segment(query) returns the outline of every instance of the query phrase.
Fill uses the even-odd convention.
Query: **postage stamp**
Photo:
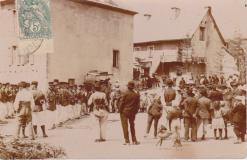
[[[16,0],[18,16],[18,20],[20,33],[20,39],[35,39],[39,38],[50,39],[51,37],[51,20],[50,13],[49,0]]]

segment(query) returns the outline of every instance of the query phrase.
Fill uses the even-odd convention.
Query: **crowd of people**
[[[0,123],[12,118],[16,118],[16,138],[20,138],[20,133],[26,139],[25,128],[28,128],[30,134],[29,138],[34,139],[38,136],[38,129],[40,126],[43,137],[48,137],[46,130],[47,126],[52,129],[61,126],[69,120],[78,119],[85,115],[93,115],[97,119],[99,127],[99,137],[94,141],[99,142],[106,142],[107,121],[109,112],[115,112],[120,114],[121,125],[122,125],[125,145],[130,144],[128,129],[129,124],[133,144],[137,145],[140,144],[135,135],[135,117],[138,112],[143,112],[147,113],[147,124],[146,133],[143,137],[148,137],[153,121],[154,123],[154,138],[162,138],[162,136],[171,134],[173,138],[174,146],[181,146],[181,127],[184,127],[184,140],[194,142],[198,140],[198,130],[202,125],[202,131],[201,140],[206,140],[210,125],[214,132],[214,136],[216,140],[228,139],[228,126],[233,124],[234,132],[237,138],[236,143],[240,143],[245,141],[246,127],[246,90],[238,84],[238,80],[230,77],[226,80],[222,77],[201,75],[194,80],[186,81],[181,75],[178,83],[176,79],[167,78],[162,80],[162,84],[157,85],[158,81],[150,88],[160,88],[159,92],[150,94],[149,90],[140,90],[139,86],[134,81],[130,81],[127,85],[127,90],[121,90],[119,85],[112,86],[108,81],[98,82],[91,84],[76,85],[56,80],[49,82],[49,87],[46,93],[38,89],[38,82],[35,81],[30,83],[25,82],[21,82],[17,85],[8,84],[0,84]],[[191,127],[191,135],[189,133]],[[164,131],[168,133],[164,135]]]
[[[147,129],[145,137],[149,134],[150,128],[153,121],[154,121],[154,136],[157,137],[157,128],[160,117],[162,122],[174,135],[174,146],[181,146],[180,136],[180,132],[182,125],[184,128],[184,138],[186,141],[190,140],[194,142],[198,140],[197,136],[199,127],[202,126],[202,134],[200,138],[201,140],[205,140],[207,136],[207,132],[212,128],[216,140],[228,139],[228,126],[233,124],[234,132],[237,138],[235,143],[245,142],[246,126],[246,88],[238,83],[238,79],[230,77],[226,80],[222,76],[220,79],[215,75],[207,77],[208,76],[202,75],[197,79],[198,82],[190,80],[186,82],[183,76],[176,86],[176,80],[167,78],[166,82],[167,86],[163,89],[161,94],[156,93],[149,96],[144,91],[143,102],[142,104],[148,104],[141,108],[147,108],[148,112],[148,120]],[[148,98],[150,103],[146,103]],[[189,134],[190,128],[191,130],[191,134]]]

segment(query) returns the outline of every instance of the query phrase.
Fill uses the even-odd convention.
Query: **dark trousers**
[[[148,114],[147,128],[146,133],[148,134],[150,131],[153,120],[154,122],[154,136],[156,137],[157,136],[157,132],[158,122],[160,118],[161,117],[157,116],[159,117],[155,116]]]
[[[237,137],[238,138],[242,140],[243,141],[245,141],[246,127],[246,123],[234,123],[234,132]]]
[[[227,126],[228,122],[223,116],[224,121],[225,129],[224,127],[225,134],[225,138],[228,138],[228,131]]]
[[[129,138],[128,125],[129,122],[131,134],[132,140],[132,142],[136,142],[137,140],[136,141],[135,129],[135,125],[134,120],[135,122],[135,114],[131,115],[127,115],[122,113],[121,112],[120,117],[123,130],[124,138],[126,143],[129,143],[130,142]]]
[[[185,133],[185,139],[188,140],[189,138],[189,130],[191,127],[191,140],[195,141],[197,138],[197,126],[196,119],[192,117],[184,117],[184,121]]]

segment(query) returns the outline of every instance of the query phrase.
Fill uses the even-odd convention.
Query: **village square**
[[[0,155],[0,159],[47,159],[52,158],[85,159],[100,158],[104,159],[151,158],[245,158],[247,153],[246,132],[246,91],[247,23],[241,15],[247,14],[246,2],[241,0],[229,0],[224,4],[223,0],[215,1],[190,0],[186,2],[179,0],[155,0],[151,2],[147,0],[36,0],[0,0]]]

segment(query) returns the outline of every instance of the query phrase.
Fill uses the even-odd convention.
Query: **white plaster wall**
[[[193,55],[196,56],[203,57],[205,56],[207,60],[206,65],[206,70],[207,74],[218,74],[222,72],[222,61],[223,55],[221,55],[221,49],[223,45],[223,42],[222,42],[211,17],[207,14],[203,19],[202,22],[206,21],[205,28],[206,26],[205,35],[205,39],[204,41],[200,41],[199,39],[200,33],[200,29],[199,25],[192,39],[191,44],[193,48]]]
[[[49,80],[53,80],[55,78],[65,81],[69,78],[75,78],[77,83],[81,83],[83,80],[85,75],[88,71],[97,69],[103,71],[114,72],[116,78],[123,81],[131,80],[132,76],[133,29],[133,16],[132,16],[117,12],[86,5],[64,0],[53,0],[51,3],[54,49],[54,53],[49,55],[48,62],[48,76]],[[115,70],[112,67],[112,53],[114,49],[120,50],[120,65],[119,69]]]
[[[239,75],[239,73],[236,62],[233,56],[232,56],[224,50],[222,52],[224,56],[223,57],[222,62],[223,66],[222,70],[224,74],[225,77],[229,77],[230,75],[237,74]]]
[[[8,82],[16,84],[21,81],[25,81],[29,82],[34,81],[38,81],[42,90],[45,90],[47,83],[46,63],[47,59],[47,54],[34,54],[34,61],[30,56],[30,63],[23,66],[19,65],[19,61],[18,57],[20,44],[19,43],[18,38],[17,15],[12,11],[16,8],[14,4],[10,4],[0,8],[0,64],[0,82],[4,83]],[[13,46],[17,46],[16,50],[13,50]],[[13,60],[11,59],[13,55]]]

